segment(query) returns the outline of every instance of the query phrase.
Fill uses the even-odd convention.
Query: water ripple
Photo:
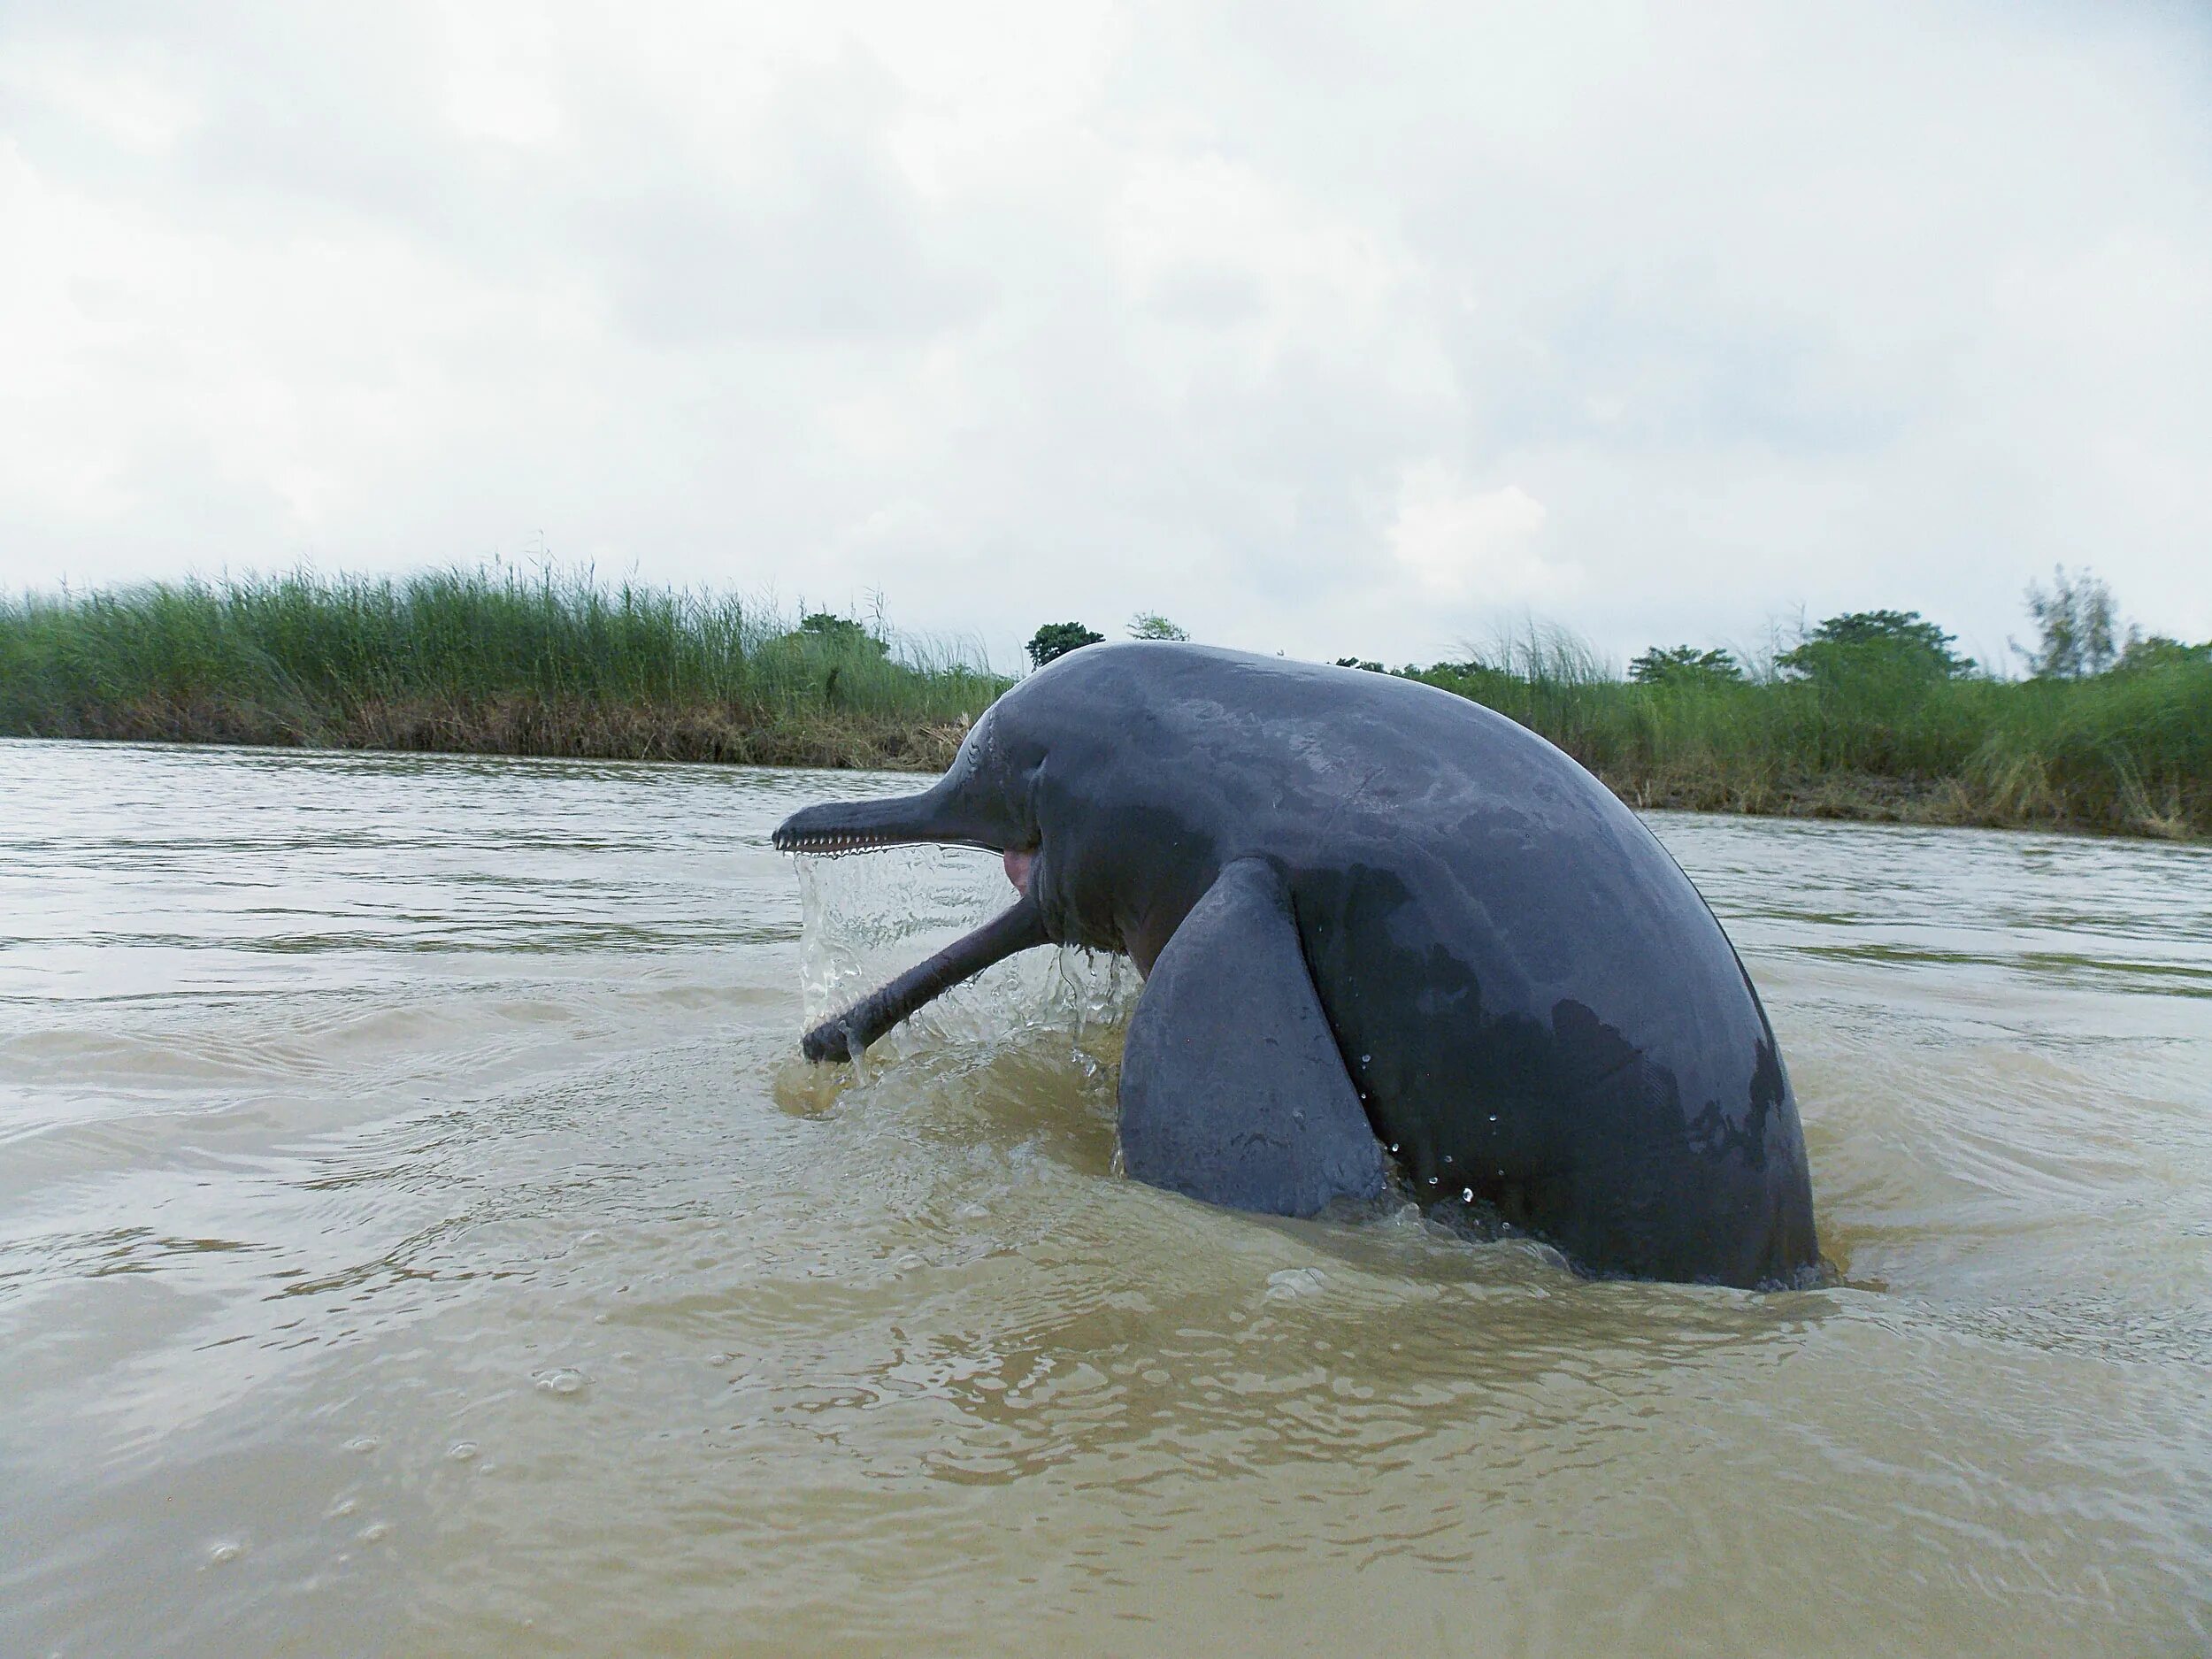
[[[672,767],[0,743],[0,1325],[11,1383],[0,1428],[0,1648],[301,1650],[365,1630],[393,1652],[855,1649],[1275,1651],[1396,1647],[1593,1651],[2179,1652],[2204,1646],[2212,1571],[2212,855],[2057,837],[1661,817],[1654,824],[1728,924],[1768,999],[1803,1102],[1824,1235],[1846,1282],[1786,1295],[1578,1280],[1540,1246],[1465,1243],[1404,1210],[1350,1226],[1229,1216],[1116,1178],[1113,1083],[1134,981],[1110,964],[1038,952],[970,986],[842,1073],[793,1058],[801,1025],[1004,902],[992,860],[924,852],[792,867],[764,835],[795,804],[911,780]]]

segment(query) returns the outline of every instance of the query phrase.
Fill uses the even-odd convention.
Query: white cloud
[[[2131,612],[2163,631],[2212,636],[2212,22],[2184,7],[1569,8],[691,6],[97,8],[20,0],[0,15],[0,580],[12,587],[292,561],[388,569],[535,546],[657,579],[775,588],[836,605],[875,588],[909,626],[981,634],[1003,662],[1040,621],[1163,610],[1203,637],[1308,655],[1425,658],[1532,607],[1623,658],[1648,642],[1750,639],[1776,614],[1892,604],[1924,610],[1985,656],[2021,627],[2019,588],[2057,560],[2094,564]]]
[[[1542,503],[1512,483],[1486,492],[1472,489],[1440,463],[1426,461],[1407,467],[1401,477],[1397,513],[1389,533],[1395,558],[1428,590],[1457,599],[1475,594],[1495,604],[1548,603],[1571,598],[1582,583],[1579,567],[1548,564],[1536,545],[1547,515]]]
[[[64,42],[44,50],[28,50],[0,56],[0,90],[12,97],[42,101],[92,133],[127,151],[148,155],[172,148],[200,119],[196,102],[150,65],[142,62],[119,61],[84,44]]]

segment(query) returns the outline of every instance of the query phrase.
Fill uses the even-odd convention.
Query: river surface
[[[1128,970],[1033,952],[870,1053],[858,1073],[812,1071],[795,1056],[807,1015],[1004,901],[995,859],[926,850],[794,867],[764,838],[797,805],[913,780],[668,766],[0,743],[0,1654],[2163,1654],[2212,1645],[2212,849],[1659,814],[1650,821],[1719,912],[1763,993],[1800,1092],[1832,1288],[1776,1295],[1577,1279],[1540,1247],[1438,1237],[1411,1215],[1349,1225],[1271,1222],[1205,1209],[1114,1175],[1113,1076]]]

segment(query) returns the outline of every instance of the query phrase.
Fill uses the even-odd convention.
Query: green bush
[[[1041,626],[1025,648],[1033,667],[1040,668],[1072,650],[1103,641],[1103,636],[1079,622],[1065,622]]]
[[[1668,680],[1740,681],[1744,678],[1742,669],[1731,654],[1720,649],[1700,650],[1693,646],[1683,645],[1668,648],[1652,647],[1630,662],[1627,677],[1632,681],[1649,684]]]

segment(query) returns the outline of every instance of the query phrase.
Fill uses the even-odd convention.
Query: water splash
[[[804,1018],[810,1025],[837,1011],[1003,910],[1014,896],[995,857],[968,849],[916,846],[849,856],[799,856],[803,917],[801,969]],[[1066,1034],[1072,1059],[1087,1067],[1104,1063],[1100,1041],[1118,1035],[1134,1003],[1141,979],[1125,959],[1071,949],[1021,952],[944,995],[872,1047],[877,1062],[937,1044],[990,1045],[1043,1032]]]

